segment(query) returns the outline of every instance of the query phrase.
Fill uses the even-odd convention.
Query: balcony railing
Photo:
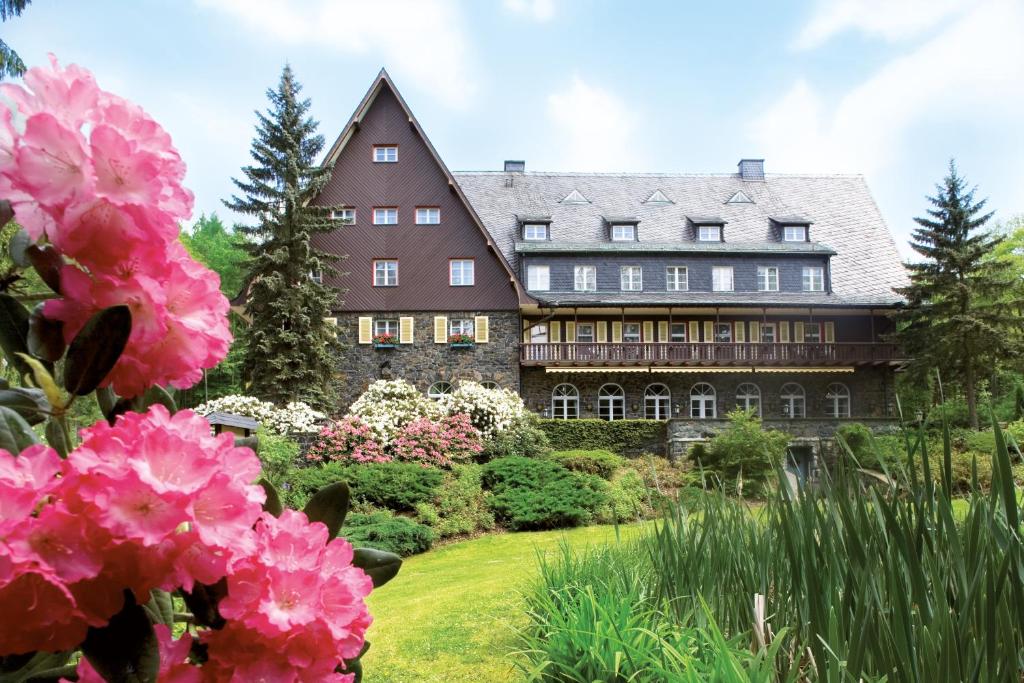
[[[674,366],[705,366],[875,365],[892,364],[906,359],[895,345],[887,343],[652,343],[530,343],[521,345],[521,364],[547,366],[646,366],[657,365]]]

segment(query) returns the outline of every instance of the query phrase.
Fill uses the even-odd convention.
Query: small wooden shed
[[[221,434],[225,431],[240,436],[249,437],[258,430],[260,422],[250,417],[217,411],[209,414],[206,418],[212,427],[214,434]]]

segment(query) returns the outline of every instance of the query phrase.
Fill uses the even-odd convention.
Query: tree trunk
[[[972,361],[968,360],[965,369],[964,379],[969,421],[970,427],[975,430],[979,430],[979,423],[977,407],[976,382],[975,369]]]

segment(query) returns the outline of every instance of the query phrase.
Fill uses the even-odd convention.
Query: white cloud
[[[545,22],[551,20],[555,13],[555,9],[554,0],[504,0],[504,5],[506,9],[512,12],[525,15],[539,22]]]
[[[637,167],[637,153],[633,138],[636,127],[636,117],[623,101],[611,93],[575,76],[568,91],[550,94],[547,99],[547,115],[556,128],[555,145],[562,144],[556,156],[565,167],[583,171],[617,171]]]
[[[800,33],[794,45],[797,49],[809,49],[818,47],[833,37],[848,30],[855,30],[893,42],[914,37],[935,26],[948,17],[976,3],[976,0],[818,0],[813,16]]]
[[[476,90],[470,66],[473,62],[459,7],[451,0],[314,0],[305,3],[285,2],[278,0],[195,0],[199,5],[228,15],[248,28],[283,44],[310,45],[343,53],[360,54],[375,53],[388,63],[389,71],[403,79],[414,81],[418,86],[434,92],[449,105],[462,108],[471,101]]]

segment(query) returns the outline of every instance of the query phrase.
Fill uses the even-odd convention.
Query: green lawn
[[[367,683],[473,682],[510,681],[518,679],[507,653],[515,647],[514,629],[525,622],[519,589],[535,574],[537,551],[552,551],[564,537],[577,548],[614,539],[614,526],[596,526],[570,530],[501,534],[453,544],[407,559],[399,575],[368,600],[375,621],[367,636],[373,645],[363,660]],[[636,526],[619,528],[622,535],[634,533]]]

